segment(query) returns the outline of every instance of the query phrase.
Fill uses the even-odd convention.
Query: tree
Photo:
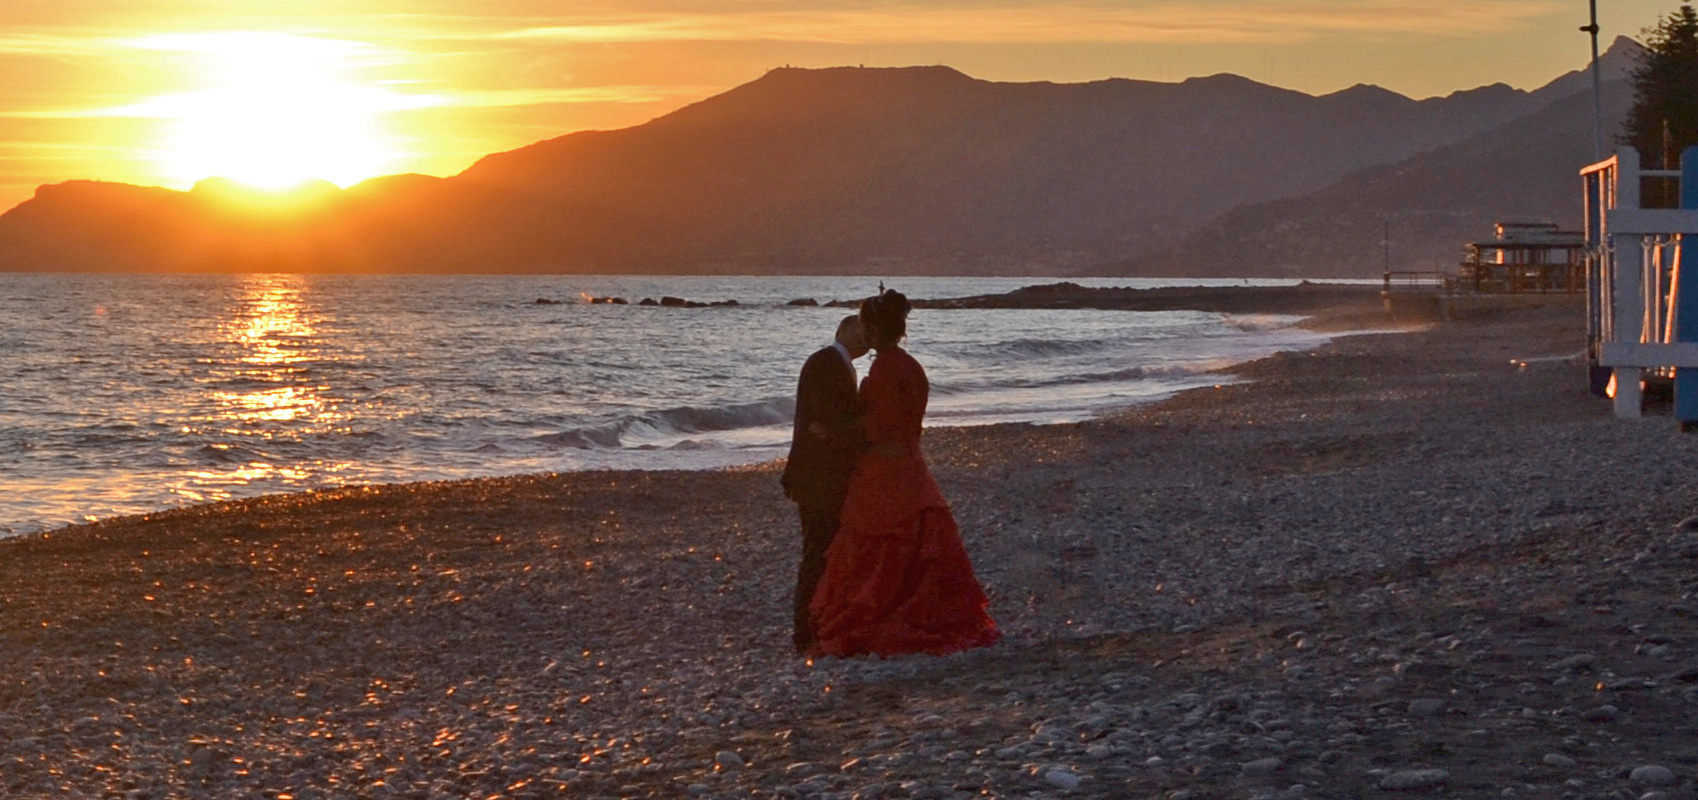
[[[1632,76],[1636,96],[1620,140],[1622,144],[1635,146],[1647,168],[1674,168],[1677,164],[1680,152],[1689,146],[1698,144],[1698,15],[1690,4],[1683,4],[1675,13],[1659,18],[1658,24],[1643,31],[1645,51]]]

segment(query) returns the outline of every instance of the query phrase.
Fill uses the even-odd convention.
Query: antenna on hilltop
[[[1589,0],[1590,14],[1590,23],[1579,30],[1590,34],[1591,44],[1591,71],[1594,114],[1594,144],[1595,148],[1594,161],[1603,160],[1604,148],[1602,129],[1602,116],[1601,112],[1599,50],[1598,39],[1600,29],[1597,19],[1597,0]]]

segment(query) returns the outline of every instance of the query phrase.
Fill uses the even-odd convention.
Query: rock
[[[1393,671],[1397,677],[1412,680],[1420,680],[1435,681],[1449,678],[1454,670],[1449,666],[1430,662],[1418,661],[1401,662],[1394,666]]]
[[[1611,722],[1617,719],[1619,715],[1619,709],[1612,705],[1603,705],[1586,711],[1580,716],[1583,720],[1595,723],[1604,723]]]
[[[819,305],[818,301],[812,298],[800,298],[789,301],[786,305],[797,307],[816,307]]]
[[[1400,771],[1387,774],[1379,783],[1379,788],[1390,791],[1414,791],[1431,789],[1445,785],[1451,779],[1447,770],[1433,768]]]
[[[190,755],[190,762],[192,767],[198,770],[204,770],[212,768],[215,758],[215,754],[210,748],[204,747],[199,747]]]
[[[1695,665],[1686,667],[1664,676],[1663,680],[1669,682],[1698,683],[1698,665]]]
[[[660,305],[667,307],[683,307],[687,306],[689,301],[687,301],[682,298],[671,296],[663,296],[660,300]]]
[[[1677,523],[1673,530],[1677,533],[1691,533],[1698,532],[1698,515],[1688,517]]]
[[[1425,717],[1439,717],[1445,713],[1446,705],[1443,700],[1430,698],[1423,698],[1410,701],[1408,711],[1412,716]]]
[[[644,306],[657,306],[660,304],[652,298],[643,298],[637,305]]]
[[[1241,772],[1247,776],[1260,777],[1271,775],[1284,767],[1283,761],[1276,757],[1269,757],[1242,763]]]
[[[1543,763],[1549,766],[1562,769],[1568,769],[1577,766],[1578,762],[1574,759],[1564,755],[1556,753],[1548,753],[1541,758]]]
[[[1047,783],[1064,791],[1071,791],[1078,788],[1082,781],[1081,777],[1066,768],[1053,767],[1044,773],[1043,778]]]
[[[1673,785],[1676,781],[1676,776],[1670,769],[1657,765],[1645,765],[1634,768],[1630,774],[1630,779],[1633,783],[1645,786],[1658,787]]]
[[[733,751],[721,751],[716,754],[714,761],[715,765],[724,768],[739,768],[745,765],[741,756],[737,753]]]
[[[1591,669],[1597,661],[1596,654],[1584,653],[1568,657],[1552,663],[1548,666],[1549,670],[1568,672]]]

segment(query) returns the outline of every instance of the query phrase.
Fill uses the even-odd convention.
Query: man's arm
[[[823,414],[826,418],[813,423],[811,429],[815,435],[826,440],[832,448],[860,450],[866,446],[866,434],[865,423],[857,392],[852,381],[847,392],[840,392],[828,414]]]

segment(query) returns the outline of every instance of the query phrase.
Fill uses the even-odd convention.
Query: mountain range
[[[1590,77],[1577,71],[1530,92],[1498,84],[1419,101],[1369,85],[1317,97],[1224,74],[1171,84],[1117,79],[1078,84],[988,82],[939,67],[776,69],[746,84],[630,129],[576,132],[487,157],[452,177],[390,175],[341,190],[329,184],[277,198],[213,178],[187,191],[83,181],[42,186],[34,197],[0,216],[0,270],[446,272],[1277,275],[1370,275],[1382,269],[1381,241],[1390,226],[1394,269],[1449,257],[1468,238],[1486,238],[1495,219],[1544,219],[1572,226],[1580,220],[1577,169],[1592,159]],[[1640,46],[1623,37],[1604,56],[1606,112],[1613,132],[1631,96],[1625,80]]]

